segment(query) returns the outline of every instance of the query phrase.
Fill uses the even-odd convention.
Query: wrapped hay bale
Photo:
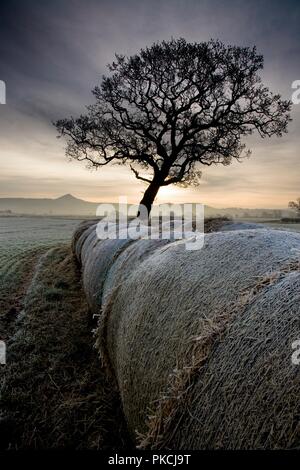
[[[278,272],[278,276],[270,281],[268,287],[260,288],[257,294],[248,304],[242,315],[236,315],[233,321],[229,323],[226,333],[222,339],[215,344],[204,365],[189,378],[190,388],[188,394],[181,402],[164,428],[163,437],[150,439],[152,446],[197,449],[217,448],[236,449],[289,449],[300,448],[300,430],[299,425],[300,405],[299,401],[300,387],[299,367],[291,362],[293,342],[300,339],[300,263],[296,271]],[[181,423],[174,434],[174,428],[179,419]]]
[[[116,258],[132,241],[128,239],[104,240],[99,240],[95,231],[86,239],[86,241],[83,246],[83,254],[85,252],[83,259],[82,277],[84,289],[90,306],[96,313],[99,313],[102,303],[103,286],[107,275]]]
[[[94,221],[85,221],[80,224],[74,233],[72,239],[72,246],[71,244],[72,251],[75,255],[79,263],[83,262],[82,261],[82,253],[83,245],[88,237],[96,228],[97,221],[93,220]]]
[[[87,230],[86,237],[82,241],[82,247],[80,251],[79,260],[81,263],[84,267],[88,259],[91,255],[93,251],[93,249],[98,242],[99,241],[96,235],[96,232],[97,224],[93,225],[91,225]]]
[[[94,223],[92,224],[87,224],[85,228],[79,227],[73,240],[74,251],[78,259],[82,264],[82,276],[84,289],[90,306],[98,313],[102,303],[102,297],[105,280],[107,296],[112,289],[120,283],[122,276],[128,277],[133,268],[160,246],[170,243],[170,239],[160,240],[151,240],[139,238],[139,244],[136,244],[137,240],[128,238],[127,230],[128,224],[117,226],[117,236],[120,238],[103,240],[99,239],[99,226]],[[116,231],[112,224],[107,233]],[[179,237],[175,232],[171,234],[174,239]],[[135,246],[130,250],[131,244]],[[143,236],[145,230],[140,233]],[[124,252],[124,256],[120,255]]]
[[[217,394],[222,387],[230,387],[222,379],[232,380],[231,410],[232,426],[237,425],[244,408],[244,424],[254,422],[258,411],[263,413],[263,402],[267,407],[268,385],[262,375],[260,385],[261,395],[255,398],[261,404],[250,409],[238,405],[240,398],[234,391],[246,377],[241,377],[237,374],[231,377],[226,358],[230,354],[231,340],[228,333],[238,319],[247,318],[251,305],[256,305],[262,298],[263,314],[267,321],[273,311],[272,304],[288,283],[293,293],[292,302],[294,314],[299,313],[299,302],[289,277],[299,269],[298,254],[292,250],[300,249],[300,235],[272,230],[245,230],[238,232],[214,233],[206,236],[204,249],[197,251],[187,251],[183,243],[172,243],[156,249],[125,276],[121,275],[122,283],[115,282],[119,275],[111,275],[109,286],[110,294],[103,313],[106,324],[105,329],[99,328],[100,344],[105,343],[106,351],[115,374],[123,405],[125,415],[132,434],[138,435],[143,447],[163,447],[186,448],[247,447],[247,437],[237,440],[225,419],[223,425],[224,439],[219,438],[220,434],[212,432],[207,440],[203,437],[214,408],[214,398],[209,404],[204,392],[209,390],[213,375]],[[228,352],[219,358],[219,366],[222,370],[222,378],[211,368],[204,385],[202,372],[226,337]],[[248,359],[249,368],[254,367],[256,357],[253,351],[241,351]],[[273,369],[269,358],[268,380],[276,381],[277,368]],[[269,340],[262,344],[264,357],[268,357]],[[201,406],[197,407],[198,393],[203,395],[202,402],[206,408],[205,413]],[[260,326],[250,320],[253,336]],[[281,306],[277,311],[278,318],[286,312]],[[259,377],[258,369],[252,371],[252,377]],[[272,441],[271,448],[279,438],[279,433]],[[287,394],[291,384],[285,380]],[[277,335],[276,330],[270,329],[269,334]],[[270,421],[267,425],[268,432],[272,432]],[[241,328],[240,335],[244,338],[245,329]],[[281,276],[286,277],[285,283],[281,284]],[[242,424],[240,435],[246,432]],[[223,401],[219,398],[220,410]],[[261,423],[266,416],[266,412],[261,418]],[[300,329],[293,333],[300,335]],[[255,444],[254,438],[248,442]]]
[[[95,219],[91,220],[85,220],[80,223],[77,227],[73,234],[71,247],[73,252],[74,253],[79,240],[83,234],[84,235],[87,236],[87,230],[90,226],[94,225],[99,221]]]
[[[169,240],[154,240],[143,239],[134,241],[126,247],[126,249],[122,251],[116,259],[107,274],[103,289],[103,305],[109,300],[113,290],[118,288],[135,270],[140,264],[156,250],[161,247],[164,246],[170,242]]]
[[[99,241],[94,232],[90,232],[81,243],[84,282],[86,294],[93,309],[98,312],[102,302],[102,317],[97,342],[103,356],[113,370],[120,393],[126,418],[131,432],[142,447],[183,449],[220,448],[288,448],[299,447],[300,439],[298,397],[300,390],[297,367],[291,363],[291,343],[300,338],[299,305],[300,270],[299,265],[300,235],[284,232],[260,229],[211,234],[206,236],[204,249],[197,251],[186,251],[184,243],[152,240],[113,240]]]
[[[82,267],[82,276],[84,289],[90,306],[97,314],[102,304],[102,298],[104,290],[104,284],[106,281],[106,292],[108,296],[114,288],[118,286],[122,277],[127,277],[134,268],[137,265],[154,250],[170,242],[170,240],[137,240],[126,238],[126,227],[119,227],[119,235],[125,238],[113,239],[99,240],[96,227],[93,226],[87,230],[93,229],[86,238],[82,245],[81,251]],[[130,249],[133,244],[134,248]]]

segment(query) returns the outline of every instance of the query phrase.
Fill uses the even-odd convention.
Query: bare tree
[[[289,203],[289,207],[295,210],[296,210],[298,218],[299,216],[300,218],[300,197],[295,200],[297,201],[290,201]]]
[[[226,46],[217,41],[190,43],[183,39],[173,40],[156,43],[130,57],[116,55],[115,61],[109,66],[110,76],[104,76],[100,86],[93,90],[95,103],[87,107],[87,113],[77,118],[59,120],[56,124],[60,136],[66,136],[68,143],[66,154],[71,158],[87,162],[90,167],[100,167],[109,163],[128,164],[136,177],[148,185],[140,202],[150,210],[160,187],[175,184],[186,186],[199,184],[201,166],[209,166],[215,164],[229,165],[233,159],[239,159],[248,154],[240,139],[256,130],[262,138],[287,132],[291,102],[282,100],[279,94],[273,94],[262,83],[257,71],[263,68],[263,57],[256,52],[256,48]]]

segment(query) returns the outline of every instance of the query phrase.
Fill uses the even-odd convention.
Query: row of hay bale
[[[262,229],[214,233],[206,235],[203,249],[191,251],[186,249],[185,244],[166,240],[98,240],[95,222],[80,227],[74,235],[73,250],[82,266],[83,285],[92,311],[99,315],[96,344],[119,390],[128,427],[141,448],[199,449],[292,448],[300,446],[300,375],[299,366],[292,364],[292,343],[300,337],[300,234]]]

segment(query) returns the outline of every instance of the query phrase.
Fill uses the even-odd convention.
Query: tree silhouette
[[[297,211],[297,216],[300,217],[300,197],[295,200],[297,201],[290,201],[289,203],[289,207]]]
[[[215,40],[199,43],[188,43],[183,38],[155,44],[130,57],[116,55],[115,61],[109,66],[110,76],[103,76],[101,85],[93,90],[95,103],[87,107],[87,113],[77,118],[63,119],[55,123],[60,136],[65,136],[68,143],[66,153],[70,158],[87,162],[88,166],[97,168],[112,163],[129,165],[136,178],[148,184],[140,203],[150,210],[160,187],[175,184],[186,186],[199,184],[201,167],[216,164],[229,165],[233,159],[239,159],[248,154],[241,139],[256,130],[261,137],[280,136],[286,131],[289,120],[290,102],[282,100],[279,94],[273,94],[262,83],[257,71],[263,68],[263,57],[256,52],[256,48],[226,46]]]

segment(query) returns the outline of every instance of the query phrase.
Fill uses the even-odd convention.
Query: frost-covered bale
[[[99,243],[99,240],[97,236],[96,227],[97,229],[97,224],[95,224],[90,227],[87,231],[87,235],[84,241],[83,240],[80,256],[81,263],[83,267],[85,266],[88,260],[93,254],[93,250],[95,246]]]
[[[93,237],[88,237],[89,244],[86,250],[89,250],[89,254],[84,258],[83,263],[82,276],[84,289],[87,297],[88,303],[95,313],[99,313],[102,303],[103,286],[108,273],[116,258],[132,241],[128,239],[114,240],[106,239],[108,240],[98,240],[96,233]]]
[[[300,276],[299,270],[300,235],[272,230],[246,230],[206,235],[204,249],[197,251],[187,251],[184,241],[170,243],[166,240],[115,240],[99,241],[93,229],[81,243],[84,284],[88,299],[93,310],[99,313],[102,308],[97,344],[103,357],[112,369],[117,382],[129,428],[143,447],[184,449],[189,448],[291,448],[300,446],[300,431],[298,426],[300,381],[297,367],[291,363],[292,342],[300,338],[299,308]]]
[[[79,225],[79,226],[76,230],[72,238],[72,250],[76,257],[79,263],[82,263],[82,256],[83,246],[89,235],[95,231],[97,222],[97,221],[92,220],[94,221],[85,221]]]
[[[99,240],[97,232],[97,228],[94,226],[88,229],[89,233],[81,247],[82,271],[83,286],[89,303],[93,310],[98,313],[101,308],[105,282],[106,299],[116,287],[121,283],[123,278],[127,278],[139,263],[160,246],[170,243],[170,240],[153,240],[143,239],[135,240],[127,237],[125,227],[119,227],[119,233],[120,239],[113,239]]]
[[[267,319],[274,313],[272,303],[276,302],[274,289],[276,285],[276,298],[281,297],[285,285],[278,282],[291,271],[299,269],[299,263],[300,235],[270,230],[247,230],[238,232],[214,233],[206,236],[204,249],[197,251],[187,251],[183,243],[172,243],[157,249],[126,276],[122,276],[122,283],[113,292],[105,308],[106,327],[98,332],[101,336],[105,330],[105,348],[115,374],[129,428],[133,434],[144,434],[143,445],[157,447],[166,442],[168,446],[186,448],[219,447],[219,441],[213,439],[213,431],[208,445],[202,436],[206,426],[206,420],[213,411],[215,402],[206,400],[207,411],[201,415],[201,409],[197,405],[198,395],[193,396],[195,384],[199,383],[201,393],[208,390],[212,376],[220,394],[227,383],[219,382],[212,366],[206,378],[206,388],[201,388],[203,379],[200,373],[226,336],[228,350],[223,359],[219,357],[223,380],[230,372],[225,357],[230,355],[231,342],[230,327],[243,316],[247,317],[250,306],[255,304],[266,295],[262,315]],[[254,408],[240,407],[240,397],[234,393],[232,384],[231,411],[237,426],[242,412],[245,417],[240,421],[246,423],[250,411],[249,430],[257,412]],[[262,401],[257,409],[263,413],[263,402],[267,400],[269,381],[277,382],[278,366],[273,369],[270,356],[264,366],[269,368],[267,376],[261,378],[260,395],[255,398]],[[257,318],[256,323],[251,322],[246,336],[245,329],[241,328],[240,337],[245,339],[254,335],[261,326]],[[230,437],[230,426],[223,422],[228,439],[223,447],[238,447],[239,442]],[[286,280],[292,291],[292,311],[300,313],[294,284]],[[240,354],[246,354],[249,368],[254,367],[256,356],[253,350],[246,352],[241,349]],[[268,358],[269,342],[267,337],[261,346],[264,356]],[[243,388],[239,381],[245,379],[236,374],[231,377],[235,386]],[[292,388],[293,371],[286,386],[286,394]],[[281,306],[277,311],[277,320],[287,311]],[[271,341],[275,341],[276,330],[270,329]],[[258,369],[252,369],[252,378],[259,374]],[[188,415],[199,415],[200,423]],[[241,447],[246,445],[241,436]],[[186,424],[184,428],[180,424],[183,420]],[[181,409],[180,420],[176,419]],[[300,328],[293,333],[300,334]],[[153,416],[147,425],[149,415]],[[260,333],[263,338],[263,328]]]
[[[89,303],[93,310],[98,313],[101,306],[102,295],[104,282],[111,268],[114,267],[107,283],[106,290],[108,294],[120,281],[122,275],[128,276],[129,271],[141,261],[156,248],[170,242],[170,240],[140,240],[144,235],[148,234],[148,226],[141,230],[138,240],[142,242],[137,246],[137,250],[131,250],[116,263],[121,253],[137,241],[129,237],[128,230],[128,224],[116,225],[110,222],[104,231],[99,220],[84,222],[78,227],[73,236],[72,245],[72,249],[76,257],[82,266],[82,275],[84,288]],[[126,268],[120,270],[118,266],[126,264]],[[112,237],[105,239],[101,239],[102,236]],[[118,271],[119,276],[113,276]]]
[[[162,447],[198,449],[216,448],[237,449],[294,449],[300,447],[300,434],[299,423],[300,405],[299,401],[300,389],[299,365],[292,363],[293,343],[300,340],[300,263],[297,270],[279,274],[277,281],[261,290],[242,313],[236,316],[229,325],[222,341],[218,341],[208,357],[206,363],[189,377],[190,388],[188,395],[190,414],[183,399],[165,428],[162,439],[155,437],[149,440],[149,445]],[[172,432],[179,420],[180,425],[175,433]]]
[[[141,227],[141,231],[136,234],[128,232],[128,224],[119,225],[109,224],[105,233],[99,224],[99,221],[94,222],[84,223],[78,228],[73,237],[73,250],[77,258],[82,265],[83,283],[84,287],[90,306],[98,310],[101,304],[103,289],[103,284],[111,268],[113,267],[112,272],[107,283],[107,293],[121,282],[121,276],[127,277],[132,269],[153,251],[159,247],[181,238],[181,234],[171,230],[171,236],[167,239],[162,239],[157,230],[157,239],[147,239],[149,227]],[[123,256],[116,265],[116,261],[119,257],[120,253],[132,244],[135,244],[139,239],[140,243]],[[190,232],[183,235],[192,238],[194,234]],[[113,237],[101,240],[101,236]],[[129,237],[134,236],[138,237],[137,240]],[[120,265],[127,264],[120,270]],[[118,272],[118,276],[114,275]]]
[[[96,221],[94,220],[85,220],[79,224],[73,234],[71,244],[72,251],[75,255],[76,253],[76,247],[78,243],[78,242],[82,235],[86,236],[86,232],[88,228],[92,225],[96,223]]]
[[[103,304],[108,301],[114,289],[117,289],[135,270],[140,264],[156,250],[170,242],[170,240],[158,240],[143,239],[139,240],[136,240],[129,244],[115,260],[107,274],[103,289]]]

